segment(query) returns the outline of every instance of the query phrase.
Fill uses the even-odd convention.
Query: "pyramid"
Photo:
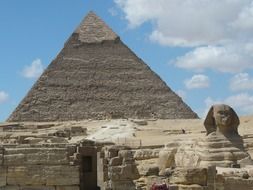
[[[119,36],[115,33],[94,13],[90,12],[84,19],[79,26],[68,39],[63,48],[57,56],[51,63],[8,119],[9,122],[24,121],[62,121],[92,119],[121,118],[155,118],[166,119],[197,118],[198,116],[184,103],[180,97],[176,94],[139,58],[120,40]]]

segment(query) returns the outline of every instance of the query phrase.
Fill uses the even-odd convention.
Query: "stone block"
[[[20,190],[19,186],[8,186],[10,185],[6,186],[0,187],[0,190]]]
[[[135,184],[131,181],[110,181],[110,188],[114,190],[135,190],[136,188],[135,189]]]
[[[171,184],[173,185],[169,185],[169,190],[207,190],[207,187],[203,187],[199,185],[183,185]]]
[[[113,146],[109,147],[107,151],[108,151],[107,155],[105,156],[109,158],[117,157],[118,156],[119,148],[116,146]]]
[[[117,166],[122,164],[123,158],[119,157],[114,157],[113,159],[112,157],[109,163],[110,166]]]
[[[159,153],[159,158],[157,163],[158,165],[160,170],[166,170],[164,169],[169,168],[175,166],[175,155],[177,150],[176,148],[172,149],[168,149],[166,148],[162,150]]]
[[[48,166],[50,167],[46,167],[45,173],[46,177],[46,185],[54,185],[58,186],[65,185],[69,186],[74,185],[79,185],[80,183],[79,171],[79,167],[77,166]]]
[[[5,186],[6,186],[6,179],[7,171],[6,167],[2,166],[0,166],[0,187]]]
[[[196,153],[195,148],[190,148],[184,145],[182,145],[177,151],[175,155],[175,165],[178,167],[197,167],[199,164],[200,160],[200,156]],[[194,144],[193,146],[195,146]]]
[[[138,179],[140,177],[136,165],[130,164],[125,164],[122,168],[121,175],[121,177],[120,175],[121,180],[131,180]]]
[[[56,186],[56,190],[78,190],[81,188],[78,186]]]
[[[229,177],[231,178],[227,178],[225,179],[224,188],[226,190],[238,190],[236,189],[245,190],[253,190],[253,180],[251,179],[244,179],[233,177]]]
[[[12,166],[25,165],[24,162],[25,164],[25,157],[27,157],[23,154],[15,154],[11,155],[5,155],[4,158],[4,165],[8,166]]]
[[[121,150],[118,152],[118,156],[121,158],[133,158],[133,152],[130,150]]]
[[[108,170],[108,175],[111,180],[115,181],[120,180],[120,178],[122,167],[120,166],[112,166],[108,168],[109,172]]]
[[[154,175],[158,176],[159,172],[159,170],[158,166],[150,164],[141,164],[137,166],[139,174],[143,176],[149,176]]]
[[[1,146],[0,148],[0,167],[3,163],[3,156],[4,150]]]
[[[8,167],[7,171],[7,184],[10,185],[42,185],[46,184],[45,167],[43,166],[35,165],[33,166],[25,166],[27,167],[22,166],[18,166],[14,167],[12,166]]]
[[[27,165],[61,165],[68,164],[69,162],[67,149],[65,148],[15,148],[17,149],[12,148],[8,148],[5,152],[4,159],[4,165],[10,166]]]
[[[0,166],[3,165],[3,158],[4,160],[3,154],[0,154]]]
[[[137,160],[144,160],[148,159],[157,158],[159,157],[159,149],[139,149],[141,150],[136,150],[136,152],[134,154],[134,159]]]
[[[178,184],[189,185],[196,184],[204,186],[208,185],[207,184],[207,169],[205,168],[176,168],[170,180],[171,183]]]
[[[55,187],[53,186],[21,186],[19,190],[55,190]]]
[[[79,183],[79,167],[73,166],[45,166],[31,165],[33,166],[28,166],[26,167],[22,166],[12,167],[8,167],[7,180],[7,184],[12,185],[18,185],[25,186],[29,185],[38,186],[45,185],[49,186],[58,185],[78,185]]]

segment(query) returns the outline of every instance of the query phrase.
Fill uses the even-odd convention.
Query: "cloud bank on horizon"
[[[147,22],[151,22],[153,27],[149,35],[149,40],[162,46],[177,47],[189,47],[191,50],[171,61],[174,66],[188,71],[193,73],[193,77],[184,81],[187,90],[199,88],[208,88],[212,82],[208,75],[208,71],[212,70],[213,72],[232,75],[229,88],[231,93],[236,92],[240,94],[232,94],[228,97],[222,100],[209,97],[206,98],[205,103],[207,107],[215,103],[226,103],[236,108],[243,114],[253,114],[253,97],[248,91],[253,90],[253,77],[248,73],[253,67],[253,0],[235,0],[231,1],[225,0],[207,0],[203,1],[195,0],[184,0],[180,1],[176,0],[113,0],[118,8],[124,12],[124,18],[128,21],[129,28],[133,29],[139,27]]]

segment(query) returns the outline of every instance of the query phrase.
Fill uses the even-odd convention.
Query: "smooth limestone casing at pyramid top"
[[[26,96],[7,120],[11,122],[18,121],[61,121],[72,120],[95,119],[118,118],[155,118],[166,119],[189,118],[197,118],[197,115],[171,89],[139,58],[135,55],[105,23],[92,12],[90,12],[71,36],[65,44],[61,51],[44,72]]]

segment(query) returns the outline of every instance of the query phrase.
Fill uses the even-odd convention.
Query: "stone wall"
[[[100,163],[98,174],[103,180],[99,181],[100,186],[102,190],[135,190],[136,188],[134,181],[140,177],[139,174],[134,158],[133,152],[129,147],[119,146],[107,146],[109,147],[104,147],[100,154],[99,164]]]
[[[80,169],[78,165],[74,165],[71,159],[71,155],[73,155],[76,150],[75,146],[60,145],[56,146],[48,145],[39,145],[33,146],[29,145],[17,146],[11,146],[9,145],[0,147],[0,189],[3,190],[71,190],[79,190],[80,180],[79,173],[79,169]]]

